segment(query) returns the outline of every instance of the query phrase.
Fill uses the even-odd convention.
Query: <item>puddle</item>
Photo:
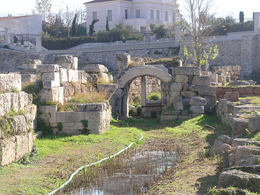
[[[100,166],[96,171],[98,170],[99,174],[95,179],[89,179],[90,176],[85,175],[80,178],[85,177],[85,182],[82,187],[79,187],[70,191],[70,192],[65,194],[76,195],[122,195],[129,194],[127,195],[144,194],[147,189],[146,187],[148,183],[153,181],[161,176],[162,172],[170,168],[174,165],[174,159],[175,153],[170,151],[171,152],[157,151],[147,151],[143,153],[137,153],[130,155],[124,155],[116,159],[111,159],[109,163]],[[92,173],[94,171],[88,171]]]

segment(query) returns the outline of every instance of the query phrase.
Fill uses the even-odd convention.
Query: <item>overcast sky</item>
[[[239,17],[239,12],[244,10],[245,18],[252,18],[253,16],[253,12],[260,12],[260,0],[249,0],[245,1],[233,0],[216,0],[215,12],[217,13],[217,16],[221,16],[224,17],[228,15],[232,15],[234,18],[238,19]],[[20,15],[31,14],[33,9],[34,9],[35,4],[35,0],[1,0],[0,12],[0,16],[5,16],[8,14],[16,15]],[[51,1],[53,5],[53,11],[56,11],[63,7],[65,8],[66,4],[73,8],[78,8],[80,7],[84,8],[84,7],[83,3],[89,0],[51,0]],[[180,7],[181,12],[185,15],[184,8],[185,4],[185,0],[178,0]]]

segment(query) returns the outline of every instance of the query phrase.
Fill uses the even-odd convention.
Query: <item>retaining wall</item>
[[[216,87],[216,93],[217,99],[223,99],[226,92],[238,92],[240,97],[255,96],[259,96],[260,94],[260,86],[241,86],[237,87]]]

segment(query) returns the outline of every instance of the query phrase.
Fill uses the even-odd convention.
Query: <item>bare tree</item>
[[[42,16],[42,20],[45,21],[46,21],[47,16],[50,14],[52,5],[51,2],[51,0],[37,0],[35,1],[35,5],[36,13],[37,13]]]
[[[202,62],[205,62],[205,56],[207,59],[207,52],[205,51],[208,46],[209,48],[209,39],[206,40],[206,37],[209,36],[212,31],[211,21],[214,16],[214,13],[212,13],[212,9],[214,5],[214,0],[185,0],[186,2],[186,9],[189,17],[186,24],[182,25],[183,31],[184,32],[185,32],[186,37],[190,37],[191,39],[191,46],[194,50],[188,56],[192,57],[193,60],[195,65],[198,66],[203,65]],[[216,53],[218,53],[218,49],[215,49]]]
[[[68,36],[70,36],[70,32],[72,23],[75,13],[73,10],[71,10],[67,5],[65,11],[63,14],[63,18],[64,24],[68,33]]]

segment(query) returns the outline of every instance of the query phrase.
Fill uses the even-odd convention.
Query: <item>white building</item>
[[[87,13],[87,29],[94,19],[100,19],[95,25],[95,31],[105,29],[106,23],[106,19],[108,16],[109,25],[110,29],[120,22],[124,22],[125,25],[131,26],[137,30],[142,31],[148,31],[151,23],[160,24],[164,24],[167,26],[169,26],[176,21],[177,11],[178,6],[176,0],[92,0],[94,1],[83,3],[86,5]]]

